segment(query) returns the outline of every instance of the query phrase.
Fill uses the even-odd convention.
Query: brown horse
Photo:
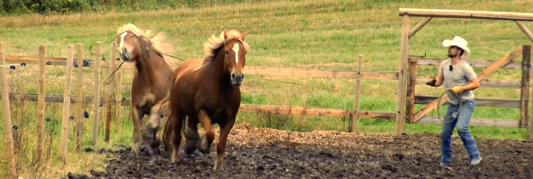
[[[150,31],[142,31],[132,24],[127,24],[117,30],[117,42],[119,45],[119,52],[122,59],[128,62],[134,62],[136,69],[136,73],[133,80],[131,90],[132,97],[130,109],[134,124],[132,152],[138,155],[141,144],[151,144],[154,148],[160,145],[156,137],[162,112],[160,111],[163,100],[169,93],[174,66],[162,55],[172,49],[170,45],[161,43],[163,38],[161,33],[154,36]],[[142,143],[141,143],[141,131],[140,126],[144,115],[149,115],[149,121],[145,126],[142,132]]]
[[[228,135],[234,124],[241,100],[240,86],[243,81],[243,76],[242,69],[245,65],[245,56],[249,48],[248,44],[244,41],[244,33],[241,34],[236,31],[232,30],[228,32],[224,31],[219,37],[212,36],[204,45],[204,50],[206,54],[203,60],[197,59],[188,60],[179,65],[174,71],[168,108],[171,112],[171,116],[165,127],[163,138],[165,149],[168,153],[172,148],[172,162],[179,161],[179,148],[181,140],[181,132],[184,128],[188,130],[185,134],[186,142],[185,147],[185,151],[188,155],[198,149],[204,153],[208,153],[211,145],[214,139],[214,133],[211,125],[217,123],[220,127],[220,134],[217,149],[217,155],[213,169],[217,170],[221,169]],[[200,121],[206,134],[201,137],[199,136],[197,126]],[[184,125],[185,121],[187,126]]]

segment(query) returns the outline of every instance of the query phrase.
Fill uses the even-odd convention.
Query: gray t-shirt
[[[450,71],[451,59],[445,59],[441,64],[439,69],[439,73],[441,73],[444,78],[443,84],[446,89],[450,89],[455,86],[463,86],[468,84],[473,79],[477,77],[476,73],[468,63],[461,59],[457,64],[453,66],[452,70]],[[453,104],[458,104],[459,100],[458,96],[451,91],[446,91],[449,98],[448,101]],[[461,93],[461,98],[464,100],[473,99],[474,95],[472,90],[466,90]]]

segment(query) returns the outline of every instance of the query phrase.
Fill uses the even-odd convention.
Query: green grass
[[[525,1],[456,0],[452,1],[399,1],[367,0],[360,1],[334,0],[317,1],[313,0],[290,1],[275,0],[257,3],[247,1],[230,5],[217,5],[201,8],[181,8],[142,12],[108,11],[60,16],[25,15],[1,17],[0,42],[4,42],[5,54],[37,56],[39,45],[46,44],[47,55],[53,57],[66,57],[67,45],[83,42],[85,58],[94,58],[96,41],[103,42],[103,56],[109,59],[111,46],[117,29],[127,23],[133,23],[142,29],[148,29],[166,34],[166,41],[177,49],[172,55],[182,58],[199,58],[203,56],[202,44],[212,35],[217,35],[224,30],[235,29],[246,34],[245,40],[250,44],[251,50],[246,56],[246,66],[285,67],[307,69],[338,70],[357,70],[357,56],[364,55],[363,71],[389,71],[394,72],[398,70],[401,18],[398,14],[398,8],[454,9],[529,12],[533,2]],[[497,59],[520,45],[532,45],[530,41],[513,21],[500,21],[464,19],[435,18],[410,40],[409,55],[425,54],[430,57],[445,57],[447,49],[441,46],[441,42],[458,35],[468,40],[472,59]],[[242,90],[242,104],[301,106],[352,110],[355,81],[350,79],[282,77],[247,75]],[[324,117],[271,115],[270,120],[265,114],[247,113],[238,114],[238,123],[246,122],[257,126],[300,131],[327,130],[348,131],[350,119]],[[34,158],[37,108],[35,103],[27,101],[26,105],[12,103],[15,125],[21,126],[18,131],[24,131],[25,149],[16,156],[24,163],[19,165],[23,174],[32,175],[36,172],[29,167]],[[361,80],[360,110],[395,111],[397,98],[397,81]],[[102,158],[96,155],[69,153],[69,167],[61,167],[56,157],[50,160],[53,171],[48,177],[64,176],[68,171],[88,172],[88,168],[102,167]],[[34,64],[9,71],[10,93],[37,93],[37,68]],[[99,142],[96,148],[109,148],[115,145],[130,145],[132,129],[128,113],[128,107],[124,107],[121,133],[116,133],[113,128],[109,145],[103,142],[103,124],[100,124]],[[515,128],[477,127],[471,126],[473,136],[503,139],[525,139],[527,130]],[[393,134],[396,122],[387,120],[360,119],[358,131],[368,134]],[[65,67],[46,67],[46,94],[63,94]],[[53,138],[52,157],[58,156],[61,112],[53,112],[50,108],[62,109],[62,104],[47,104],[46,116],[54,119],[47,128],[52,132],[47,136]],[[477,107],[472,118],[499,118],[519,120],[519,109]],[[475,93],[477,98],[504,99],[520,99],[520,89],[480,88]],[[405,124],[405,132],[410,134],[423,132],[440,133],[440,125],[418,124]],[[503,69],[487,77],[491,79],[520,80],[520,71]],[[85,69],[84,94],[92,97],[94,82],[93,69]],[[417,95],[436,96],[444,90],[417,85]],[[125,69],[123,97],[129,98],[132,72]],[[435,76],[437,72],[435,67],[419,67],[418,76]],[[85,148],[91,146],[91,117],[86,124]],[[74,68],[71,93],[75,96],[76,72]],[[414,16],[409,24],[413,27],[423,18]],[[102,83],[109,72],[105,68],[102,72]],[[96,162],[84,162],[84,157],[92,157]],[[0,176],[5,176],[5,167],[0,167]],[[84,109],[92,112],[92,105],[85,105]],[[0,151],[5,151],[5,146],[1,140]],[[531,22],[524,22],[526,26],[533,27]],[[4,162],[5,156],[0,154],[0,161]],[[101,85],[102,92],[108,87]],[[101,122],[105,116],[102,109]],[[424,105],[416,105],[419,110]],[[76,163],[84,164],[76,167]]]

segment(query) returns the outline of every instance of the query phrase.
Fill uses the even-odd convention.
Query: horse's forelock
[[[224,37],[224,32],[221,32],[219,36],[217,37],[213,35],[203,44],[204,46],[204,61],[202,65],[198,68],[195,70],[197,70],[206,66],[214,60],[213,56],[214,57],[219,48],[223,47],[225,43],[226,43],[233,40],[237,40],[242,43],[244,50],[247,51],[251,48],[249,46],[241,37],[241,33],[235,30],[226,31],[228,36],[226,40]]]
[[[130,31],[136,35],[140,38],[143,37],[147,37],[153,49],[157,51],[160,56],[164,54],[172,54],[174,49],[173,46],[167,43],[164,43],[165,38],[164,34],[160,32],[160,33],[154,35],[152,31],[148,30],[144,31],[136,27],[134,24],[128,23],[122,27],[117,30],[117,35]],[[168,58],[163,57],[163,58],[169,65],[174,66],[174,64],[169,61]]]

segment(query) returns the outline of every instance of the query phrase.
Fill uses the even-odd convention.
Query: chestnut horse
[[[221,168],[225,152],[228,135],[234,124],[241,100],[240,85],[242,84],[244,76],[242,70],[245,65],[245,56],[249,48],[248,44],[244,41],[244,33],[241,34],[235,30],[225,31],[218,37],[212,36],[204,45],[205,56],[203,60],[197,59],[188,60],[180,64],[174,71],[168,106],[171,114],[164,130],[163,139],[165,145],[165,149],[168,153],[172,148],[172,162],[179,161],[179,148],[181,141],[181,131],[189,131],[185,133],[186,142],[184,148],[187,155],[193,152],[197,149],[204,153],[208,153],[211,145],[214,139],[214,133],[211,125],[217,123],[220,127],[220,134],[217,149],[217,155],[213,169],[217,170]],[[201,123],[206,135],[199,136],[197,127],[198,123]]]
[[[132,99],[130,111],[133,118],[134,128],[132,136],[133,138],[132,152],[138,155],[141,144],[150,144],[154,148],[159,147],[159,142],[155,136],[159,128],[160,118],[162,114],[160,108],[164,98],[168,95],[170,88],[172,74],[174,66],[162,55],[172,48],[170,45],[161,43],[163,38],[161,33],[154,36],[150,31],[142,31],[132,24],[127,24],[117,30],[117,41],[119,48],[120,57],[125,61],[134,63],[136,68],[136,73],[133,79],[131,90]],[[142,143],[141,143],[141,130],[140,126],[144,115],[149,115],[149,120],[142,131]]]

